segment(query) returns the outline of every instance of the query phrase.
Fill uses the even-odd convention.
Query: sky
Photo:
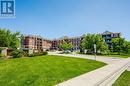
[[[16,18],[0,18],[0,28],[4,28],[9,29],[14,32],[19,30],[22,34],[31,35],[40,35],[45,38],[51,39],[58,38],[64,36],[69,36],[71,37],[76,36],[80,36],[87,33],[102,33],[107,30],[107,31],[116,32],[120,32],[122,33],[122,37],[127,38],[125,39],[130,40],[130,0],[15,0],[16,2],[16,8],[15,6],[16,14]]]

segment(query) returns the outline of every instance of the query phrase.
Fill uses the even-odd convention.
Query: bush
[[[76,54],[84,54],[81,52],[76,52]]]
[[[44,52],[46,51],[42,52],[42,55],[47,55],[48,53],[49,52]]]
[[[2,55],[0,52],[0,57],[1,59]]]
[[[39,53],[31,53],[33,54],[29,54],[29,57],[41,56],[41,54]]]
[[[33,57],[37,55],[35,54],[29,54],[29,57]]]
[[[32,54],[29,54],[29,57],[33,57],[38,56],[47,55],[49,53],[47,52],[36,52]]]
[[[1,57],[5,57],[5,55],[1,53],[0,56]]]
[[[15,50],[11,53],[11,56],[13,56],[13,58],[19,58],[24,56],[25,54],[23,50],[17,50],[19,49]]]

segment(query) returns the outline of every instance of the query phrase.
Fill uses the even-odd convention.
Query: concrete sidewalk
[[[111,86],[115,81],[127,68],[130,62],[130,58],[128,59],[121,60],[116,62],[103,67],[98,69],[82,75],[71,79],[62,83],[61,83],[56,86]]]
[[[99,61],[109,64],[111,64],[117,61],[123,60],[125,58],[120,58],[112,57],[98,56],[96,56],[96,60]],[[54,53],[50,52],[52,53],[49,53],[49,55],[56,55],[63,56],[74,57],[88,59],[95,60],[95,56],[93,55],[89,55],[75,54],[59,54],[52,52]]]
[[[111,86],[120,75],[128,68],[129,71],[130,69],[130,58],[126,59],[123,58],[109,57],[102,56],[98,56],[97,55],[96,60],[99,61],[109,64],[108,65],[98,69],[82,75],[71,79],[69,80],[64,82],[57,85],[55,86]],[[65,56],[72,57],[81,58],[95,60],[95,57],[91,55],[74,54],[60,54],[54,53],[50,53],[48,54],[53,55]]]

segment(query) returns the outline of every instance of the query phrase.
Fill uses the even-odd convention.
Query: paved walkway
[[[104,62],[108,64],[108,65],[98,69],[85,74],[79,76],[71,79],[62,83],[61,83],[56,86],[111,86],[116,79],[128,68],[128,69],[129,70],[130,70],[130,66],[129,69],[128,67],[130,62],[130,58],[126,59],[113,57],[97,56],[96,59],[98,61]],[[69,56],[70,57],[83,58],[88,59],[95,60],[95,57],[91,55],[87,55],[75,54],[64,54],[48,53],[51,55]]]
[[[111,64],[117,61],[123,60],[125,58],[120,58],[112,57],[98,56],[97,55],[95,59],[95,56],[93,55],[89,55],[75,54],[58,54],[54,52],[50,52],[49,54],[51,55],[55,55],[66,56],[73,57],[82,58],[94,60],[97,59],[95,60],[99,61],[109,64]]]
[[[126,70],[128,62],[130,61],[130,58],[129,61],[125,59],[126,60],[122,60],[115,62],[117,63],[110,64],[108,65],[93,71],[87,73],[71,79],[62,83],[61,83],[56,86],[111,86],[120,75]]]
[[[128,66],[127,71],[130,71],[130,64],[129,67]]]

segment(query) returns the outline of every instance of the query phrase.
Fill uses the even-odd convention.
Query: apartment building
[[[51,46],[51,41],[43,38],[40,36],[27,35],[26,37],[24,34],[22,41],[21,46],[23,50],[26,50],[32,52],[39,52],[47,50],[49,50]]]
[[[112,38],[116,38],[121,37],[121,33],[115,33],[108,31],[106,31],[101,34],[102,36],[105,40],[105,41],[108,45],[110,48],[112,45]]]
[[[43,51],[47,51],[45,50],[49,51],[52,45],[52,41],[47,39],[42,39],[42,47]]]
[[[71,50],[73,51],[77,51],[80,50],[80,44],[83,38],[83,36],[75,37],[69,37],[66,36],[62,37],[58,39],[52,40],[52,45],[51,50],[59,50],[59,45],[64,42],[64,41],[68,43],[72,43],[73,47]]]
[[[63,37],[59,38],[61,39],[56,39],[52,41],[52,47],[51,48],[55,50],[56,50],[60,49],[58,48],[59,44],[63,42],[64,41],[68,43],[72,43],[73,46],[72,51],[76,51],[80,49],[80,45],[84,37],[85,36],[73,37],[69,37],[65,36]],[[121,33],[116,33],[108,31],[106,31],[101,34],[108,46],[111,48],[112,44],[111,40],[112,42],[112,38],[116,38],[121,37]]]
[[[21,45],[22,43],[22,48],[25,50],[33,50],[30,52],[39,52],[49,50],[60,50],[59,47],[60,44],[64,42],[64,41],[68,43],[72,43],[73,47],[71,50],[74,51],[79,51],[80,49],[80,45],[84,37],[84,36],[75,37],[71,37],[65,36],[58,39],[51,40],[45,39],[40,36],[36,36],[28,35],[29,36],[24,36]],[[105,41],[111,49],[112,44],[111,42],[112,38],[116,38],[121,36],[121,33],[115,33],[107,31],[106,31],[101,34]]]

